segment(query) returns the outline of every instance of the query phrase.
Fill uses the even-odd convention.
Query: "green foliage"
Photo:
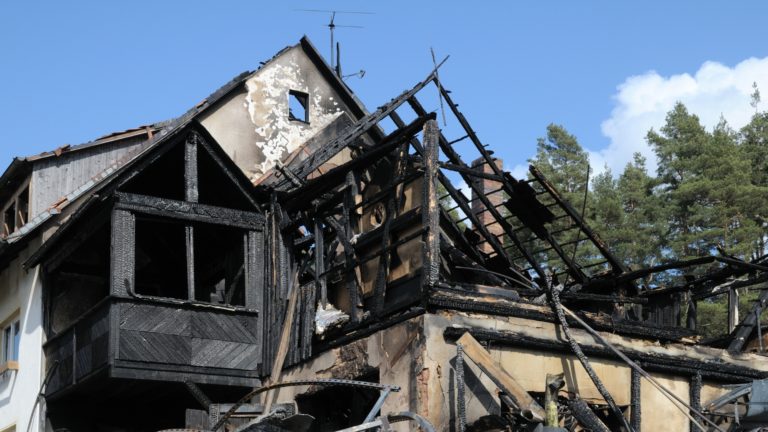
[[[704,127],[697,116],[679,102],[668,114],[664,125],[658,130],[649,130],[646,139],[658,158],[657,173],[648,173],[645,159],[638,153],[616,177],[608,168],[593,178],[585,200],[584,196],[589,166],[588,154],[563,126],[551,124],[546,129],[546,137],[538,139],[536,156],[531,160],[579,211],[586,202],[586,218],[617,255],[633,268],[652,266],[666,262],[723,253],[745,259],[753,259],[766,253],[765,240],[768,236],[768,112],[756,112],[749,123],[738,131],[733,130],[723,118],[711,132]],[[672,274],[660,274],[643,281],[646,285],[655,286],[671,282]],[[759,89],[755,88],[751,104],[756,110],[760,100]],[[578,250],[579,257],[588,259],[595,251]]]
[[[728,333],[728,296],[725,294],[698,302],[697,307],[697,329],[703,337],[710,338],[724,335]],[[741,320],[748,314],[752,312],[753,304],[760,294],[760,290],[753,290],[739,289],[739,316]],[[765,323],[768,318],[768,311],[761,312],[761,323]]]
[[[588,179],[590,170],[588,153],[581,147],[576,138],[560,125],[550,124],[547,128],[546,138],[538,138],[536,158],[528,161],[539,169],[549,181],[555,185],[563,197],[571,203],[577,211],[581,212],[583,207],[587,214],[592,212],[593,194],[588,189]],[[575,256],[577,262],[584,263],[589,263],[597,259],[597,251],[587,242],[581,242],[576,250],[571,246],[563,250],[566,254]],[[579,235],[576,230],[565,232],[560,239],[562,243],[570,243]],[[552,231],[560,231],[570,221],[563,219],[555,222]],[[531,250],[542,250],[543,243],[531,243]],[[544,254],[539,258],[553,258],[557,255],[554,250]],[[528,241],[534,235],[529,233],[528,237],[521,238]],[[551,259],[547,259],[546,262],[555,262]],[[552,269],[556,271],[562,269]]]

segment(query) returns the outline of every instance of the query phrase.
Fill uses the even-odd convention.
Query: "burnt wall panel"
[[[110,268],[111,284],[111,294],[119,296],[125,296],[134,291],[135,277],[135,216],[128,211],[124,210],[114,210],[112,214],[111,231],[111,264]]]
[[[192,361],[192,365],[196,366],[235,369],[248,370],[255,370],[260,362],[257,346],[253,344],[241,343],[227,341],[193,338],[191,339]]]
[[[124,303],[120,305],[120,329],[176,335],[187,336],[191,336],[190,323],[190,312],[180,308],[165,306],[146,304]]]
[[[107,362],[108,352],[109,322],[109,308],[103,307],[96,312],[92,318],[86,321],[87,325],[78,325],[75,330],[76,338],[75,377],[78,380],[88,375]]]
[[[50,380],[46,389],[46,394],[51,394],[73,383],[73,365],[74,343],[72,335],[72,331],[68,331],[47,344],[45,348],[46,362],[49,368],[55,368],[51,375]]]
[[[123,330],[120,334],[119,349],[119,358],[122,360],[128,360],[152,363],[177,364],[182,365],[191,363],[191,347],[190,338],[176,335],[147,332]]]
[[[257,335],[257,322],[255,317],[251,317],[232,315],[226,315],[222,313],[194,311],[191,316],[191,337],[197,338],[246,343],[254,343],[258,342]]]

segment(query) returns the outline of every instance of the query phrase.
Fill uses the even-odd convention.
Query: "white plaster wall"
[[[19,359],[19,370],[15,372],[9,371],[0,376],[0,430],[16,425],[16,431],[41,431],[41,408],[35,404],[41,386],[44,367],[44,359],[42,348],[44,338],[42,326],[42,286],[39,267],[26,271],[22,269],[22,263],[28,258],[30,250],[35,250],[38,246],[38,241],[32,241],[31,245],[5,269],[0,272],[0,321],[3,321],[18,310],[21,324],[21,331]]]
[[[336,93],[299,46],[295,46],[283,52],[247,79],[244,87],[219,103],[199,118],[202,124],[251,180],[255,180],[323,129],[348,110]],[[288,119],[289,90],[296,90],[309,94],[309,123]]]

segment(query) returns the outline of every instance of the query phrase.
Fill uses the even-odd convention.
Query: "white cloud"
[[[517,164],[510,168],[509,166],[505,165],[504,170],[511,173],[514,178],[519,180],[523,180],[527,179],[529,167],[528,162],[524,164]]]
[[[602,170],[606,163],[617,175],[631,159],[634,152],[640,152],[647,157],[649,171],[655,172],[656,166],[655,156],[644,138],[651,127],[657,130],[664,124],[666,115],[678,100],[686,105],[690,113],[698,115],[703,125],[710,129],[716,125],[722,115],[734,129],[738,129],[749,121],[754,111],[749,104],[754,81],[768,98],[768,57],[762,59],[752,58],[743,61],[731,68],[716,62],[706,62],[692,75],[687,73],[665,77],[654,71],[628,78],[618,86],[614,97],[616,104],[609,117],[601,125],[603,134],[609,138],[610,144],[604,149],[589,154],[595,171]]]

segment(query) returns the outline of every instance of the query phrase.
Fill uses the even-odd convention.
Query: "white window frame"
[[[21,338],[21,332],[20,319],[18,316],[10,320],[11,321],[2,328],[2,363],[6,364],[10,362],[18,362]]]

